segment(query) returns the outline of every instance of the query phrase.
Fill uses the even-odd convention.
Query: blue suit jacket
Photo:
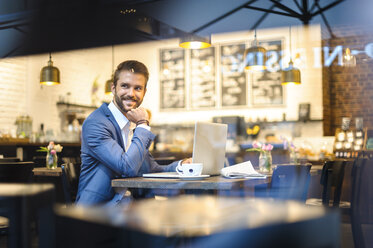
[[[176,171],[177,161],[167,166],[159,166],[151,155],[148,150],[155,136],[153,133],[143,128],[136,128],[128,151],[125,151],[121,130],[111,112],[108,108],[108,104],[104,103],[101,107],[96,110],[84,121],[82,130],[81,158],[82,162],[79,186],[76,203],[84,205],[92,205],[110,202],[114,204],[122,199],[122,194],[116,194],[111,185],[111,180],[116,178],[141,176],[143,173],[169,171]]]

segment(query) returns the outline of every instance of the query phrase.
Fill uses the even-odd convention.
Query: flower
[[[50,141],[47,147],[41,147],[36,151],[41,152],[48,152],[52,154],[56,154],[57,152],[61,152],[63,148],[60,144],[55,145],[54,141]]]
[[[254,141],[252,144],[253,148],[246,149],[246,151],[256,151],[262,153],[268,152],[272,150],[273,149],[273,145],[269,144],[263,144],[265,143],[261,144],[260,142]]]

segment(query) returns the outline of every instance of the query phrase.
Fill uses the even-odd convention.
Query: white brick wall
[[[18,115],[27,114],[26,107],[27,104],[26,99],[26,83],[27,65],[27,61],[25,57],[16,57],[14,58],[9,58],[0,60],[0,132],[4,133],[15,132],[15,127],[14,123]]]

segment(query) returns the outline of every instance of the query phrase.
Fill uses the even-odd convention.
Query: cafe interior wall
[[[100,103],[92,102],[92,93],[94,82],[98,83],[97,98],[101,101],[110,101],[111,96],[104,96],[104,87],[106,80],[110,78],[112,71],[112,51],[111,46],[52,53],[52,60],[61,73],[61,84],[54,86],[39,86],[39,77],[41,68],[47,64],[49,54],[43,54],[28,56],[0,59],[0,85],[2,93],[0,99],[0,130],[10,131],[15,129],[14,121],[17,115],[30,115],[33,120],[33,131],[37,131],[42,122],[47,130],[54,130],[55,135],[61,135],[61,110],[55,103],[59,101],[67,101],[78,104],[99,106]],[[314,47],[321,47],[321,31],[319,25],[297,26],[292,28],[292,44],[293,57],[296,52],[300,52],[303,61],[299,66],[302,73],[302,84],[285,86],[285,104],[281,106],[269,107],[256,107],[250,106],[235,108],[217,108],[205,110],[165,111],[160,111],[159,72],[159,49],[178,48],[178,40],[174,39],[119,45],[115,45],[114,60],[115,66],[122,61],[129,59],[135,59],[143,62],[148,66],[150,73],[147,92],[142,106],[152,110],[152,123],[157,125],[170,124],[191,124],[198,120],[209,121],[215,116],[243,116],[248,120],[266,119],[268,121],[281,121],[285,112],[287,120],[298,120],[298,103],[311,103],[310,119],[322,119],[322,75],[321,68],[314,68]],[[284,39],[283,48],[287,54],[289,50],[289,30],[287,26],[283,28],[265,29],[257,30],[257,40]],[[212,36],[213,44],[227,44],[240,41],[249,44],[253,40],[254,32],[240,32],[217,34]],[[315,126],[322,137],[322,123],[313,126],[312,131],[302,135],[308,136],[315,132]],[[284,59],[286,68],[288,59]]]
[[[281,106],[269,107],[253,107],[251,104],[246,107],[228,108],[223,108],[219,107],[214,109],[182,111],[160,111],[160,101],[158,100],[160,96],[159,85],[160,78],[159,53],[159,49],[172,48],[177,48],[178,40],[174,39],[165,41],[147,42],[139,44],[135,44],[121,45],[115,56],[123,60],[135,58],[147,64],[150,70],[150,79],[148,85],[148,91],[144,101],[143,105],[151,109],[154,114],[152,118],[152,122],[157,124],[170,123],[193,123],[197,120],[209,121],[214,116],[229,116],[236,115],[243,116],[248,119],[256,120],[258,118],[262,120],[265,118],[269,121],[281,121],[283,112],[286,114],[288,120],[298,120],[298,104],[306,102],[311,103],[311,119],[322,119],[322,77],[321,68],[313,68],[314,61],[313,47],[320,47],[321,43],[319,26],[311,26],[307,27],[297,26],[292,28],[292,44],[293,54],[300,52],[303,60],[300,66],[302,73],[302,84],[283,86],[285,90],[285,104]],[[212,36],[212,44],[228,44],[240,42],[250,43],[253,39],[253,32],[244,32],[226,33]],[[289,29],[287,28],[263,29],[257,31],[258,40],[263,40],[284,39],[284,45],[286,55],[289,50],[288,42],[289,34]],[[288,57],[284,59],[284,66],[287,67]],[[188,82],[189,78],[185,80]]]

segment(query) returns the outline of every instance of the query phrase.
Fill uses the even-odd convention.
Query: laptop
[[[193,163],[203,163],[203,168],[202,173],[200,177],[202,178],[208,175],[220,175],[220,170],[224,167],[225,157],[225,152],[227,137],[227,125],[225,124],[202,122],[196,122],[195,127],[193,151],[192,159]],[[161,173],[151,173],[143,174],[143,177],[168,178],[183,178],[176,172],[163,172]]]

